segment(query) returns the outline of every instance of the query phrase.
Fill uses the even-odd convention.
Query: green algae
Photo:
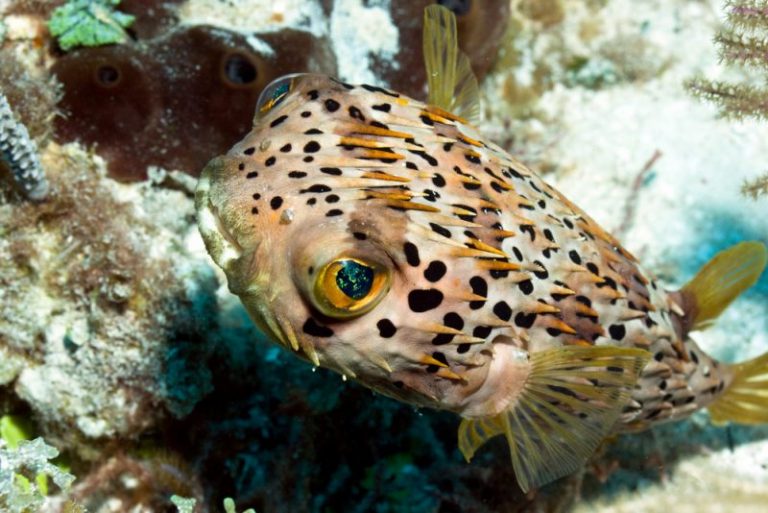
[[[126,42],[129,38],[126,30],[135,20],[134,16],[117,11],[115,7],[120,4],[121,0],[71,0],[64,5],[54,10],[48,24],[51,34],[56,37],[62,50],[67,51],[80,46],[99,46]]]

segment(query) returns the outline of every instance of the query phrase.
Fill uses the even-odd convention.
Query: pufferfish
[[[768,355],[737,365],[722,364],[704,353],[688,334],[709,324],[744,290],[755,283],[767,263],[764,244],[745,241],[717,255],[680,291],[665,291],[616,240],[573,203],[498,146],[484,139],[472,122],[478,113],[478,89],[467,58],[457,50],[455,20],[449,10],[433,5],[425,11],[424,50],[430,96],[425,103],[379,86],[351,85],[323,75],[299,74],[278,79],[261,94],[252,131],[226,154],[209,162],[195,192],[199,227],[210,255],[226,274],[231,292],[239,296],[254,322],[270,337],[315,365],[329,368],[378,392],[413,405],[449,410],[461,416],[458,446],[468,460],[488,438],[505,436],[518,482],[524,492],[577,470],[608,435],[645,429],[660,422],[681,419],[706,406],[716,422],[768,423]]]

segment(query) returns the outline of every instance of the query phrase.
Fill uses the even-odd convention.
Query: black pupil
[[[351,260],[346,260],[341,262],[341,267],[336,276],[336,283],[338,287],[344,294],[353,299],[359,300],[367,296],[371,289],[373,284],[374,273],[372,268]]]
[[[256,68],[251,61],[244,56],[239,54],[234,54],[228,58],[225,64],[225,73],[228,80],[235,84],[242,85],[248,84],[257,79],[257,72]]]
[[[438,0],[437,3],[451,10],[454,14],[458,16],[466,14],[470,11],[471,7],[471,0]]]

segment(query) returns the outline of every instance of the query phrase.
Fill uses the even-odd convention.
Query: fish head
[[[253,130],[226,154],[211,161],[201,175],[196,195],[199,227],[210,254],[227,275],[230,291],[239,296],[253,320],[270,337],[314,364],[335,370],[379,392],[416,405],[447,409],[468,415],[501,411],[522,384],[527,356],[517,340],[507,335],[494,336],[507,324],[488,311],[493,306],[486,301],[487,288],[473,258],[462,258],[475,251],[450,239],[446,232],[471,224],[459,217],[469,212],[452,204],[450,189],[461,184],[435,177],[434,157],[452,130],[447,124],[437,134],[435,119],[461,124],[445,112],[376,86],[352,86],[322,75],[293,75],[278,80],[267,88],[260,99]]]

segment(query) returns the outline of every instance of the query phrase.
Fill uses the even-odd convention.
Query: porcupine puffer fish
[[[455,19],[446,9],[432,5],[425,12],[424,50],[429,80],[429,101],[424,103],[378,86],[347,84],[322,75],[293,75],[277,80],[262,93],[252,131],[228,153],[211,161],[201,176],[196,195],[199,226],[210,254],[227,275],[230,290],[239,296],[255,323],[267,334],[315,365],[330,368],[383,394],[414,405],[449,410],[460,414],[459,447],[468,460],[489,437],[505,436],[520,487],[525,491],[577,470],[609,434],[644,429],[659,422],[684,418],[706,406],[716,421],[768,422],[768,356],[738,365],[721,364],[705,354],[688,334],[709,324],[740,292],[755,283],[766,264],[766,248],[759,242],[744,242],[719,254],[679,291],[664,291],[640,267],[635,258],[579,208],[495,144],[485,141],[468,119],[477,112],[477,86],[467,60],[456,48]]]

